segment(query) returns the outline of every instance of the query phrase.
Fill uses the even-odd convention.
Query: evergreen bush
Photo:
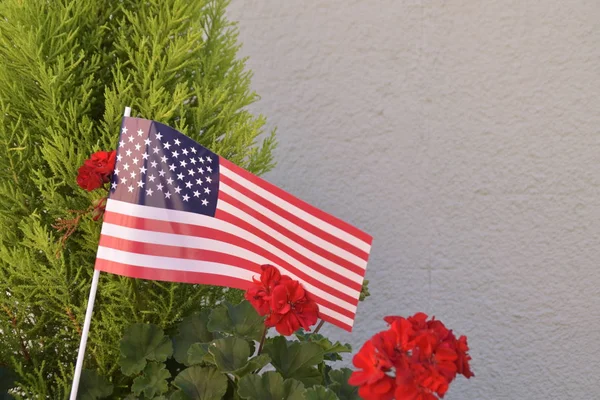
[[[221,155],[258,175],[272,168],[273,132],[258,144],[266,119],[249,113],[246,107],[258,98],[250,89],[251,73],[245,69],[245,60],[238,58],[237,30],[225,17],[226,0],[2,0],[0,4],[0,371],[14,371],[23,398],[65,398],[68,394],[86,306],[101,225],[83,216],[74,234],[64,244],[53,224],[78,217],[72,210],[84,210],[102,194],[88,193],[76,187],[77,169],[93,151],[115,149],[124,106],[132,106],[132,115],[159,121],[173,127]],[[102,273],[84,366],[111,379],[116,388],[129,382],[119,369],[119,340],[130,323],[152,323],[169,333],[184,317],[204,306],[210,307],[224,299],[239,300],[239,292],[215,287],[136,280]]]

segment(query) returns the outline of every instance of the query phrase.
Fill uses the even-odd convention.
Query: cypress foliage
[[[52,227],[58,218],[76,218],[69,210],[84,210],[103,193],[87,193],[75,185],[78,166],[94,151],[115,149],[124,106],[132,106],[132,116],[157,120],[175,128],[223,156],[259,175],[272,168],[273,132],[258,144],[266,119],[251,115],[245,108],[258,98],[250,89],[250,73],[245,68],[245,60],[237,58],[237,31],[225,16],[227,0],[1,0],[0,5],[0,331],[0,366],[16,371],[23,398],[64,398],[68,393],[86,307],[101,224],[83,216],[76,231],[64,245],[60,242],[61,234]],[[112,379],[116,387],[128,383],[118,369],[118,343],[125,325],[135,322],[150,322],[169,330],[186,314],[237,294],[222,288],[137,280],[102,273],[84,366]]]

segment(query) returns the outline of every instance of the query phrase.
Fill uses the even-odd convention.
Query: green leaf
[[[0,400],[8,400],[14,398],[8,394],[8,389],[9,390],[15,387],[17,377],[15,373],[8,369],[0,366]]]
[[[296,333],[297,338],[301,341],[306,342],[310,342],[318,344],[323,349],[324,353],[324,359],[331,361],[337,361],[342,360],[342,356],[339,355],[339,353],[351,353],[352,349],[350,344],[343,344],[338,341],[333,343],[327,338],[320,334],[308,333],[301,330]]]
[[[330,389],[336,393],[340,400],[361,400],[361,398],[358,394],[358,387],[350,385],[348,383],[352,370],[348,368],[343,368],[339,370],[331,370],[329,373],[329,377],[332,383],[329,386],[329,390]]]
[[[111,395],[113,391],[113,385],[105,378],[98,375],[95,371],[84,369],[82,371],[80,383],[78,390],[77,397],[78,400],[93,400],[105,398]]]
[[[206,309],[199,313],[194,313],[183,319],[183,320],[179,325],[179,333],[173,337],[174,357],[179,363],[188,365],[188,353],[192,344],[197,343],[206,343],[211,342],[214,338],[213,334],[208,330],[207,326],[210,310]]]
[[[181,372],[173,381],[173,385],[181,390],[189,399],[196,400],[220,400],[227,390],[227,380],[226,376],[217,371],[215,368],[209,368],[198,366],[193,366]]]
[[[190,365],[195,365],[199,364],[206,363],[214,364],[214,357],[208,351],[209,343],[196,343],[189,347],[188,354],[188,359],[186,364],[192,366]]]
[[[228,303],[224,303],[213,309],[209,317],[208,330],[211,332],[218,332],[225,333],[252,340],[260,341],[264,330],[264,318],[259,315],[248,301],[243,301],[239,304],[234,306]]]
[[[308,389],[307,388],[304,394],[304,400],[339,400],[338,396],[335,393],[321,385],[318,385]]]
[[[131,376],[142,371],[146,365],[146,360],[164,362],[168,357],[172,355],[173,350],[171,341],[158,326],[151,324],[133,324],[127,328],[124,336],[121,340],[120,345],[121,356],[119,362],[122,372],[126,375]]]
[[[363,301],[368,297],[370,296],[370,293],[368,288],[369,282],[370,281],[365,279],[363,282],[361,289],[361,291],[359,297],[359,301]]]
[[[293,378],[303,382],[306,386],[310,386],[322,383],[322,375],[315,366],[323,361],[323,350],[320,345],[310,342],[287,341],[282,335],[269,340],[263,349],[271,358],[272,364],[276,369],[284,378]]]
[[[240,379],[238,387],[238,395],[242,398],[248,400],[304,400],[303,394],[305,390],[303,384],[297,380],[291,379],[284,380],[282,376],[276,372],[270,371],[261,375],[253,374],[248,375]]]
[[[145,397],[149,398],[153,398],[157,395],[161,395],[167,392],[168,388],[168,384],[167,379],[171,377],[171,375],[163,363],[149,362],[145,368],[142,375],[134,379],[132,387],[132,391],[138,396],[143,392]]]
[[[267,365],[271,362],[271,358],[266,354],[262,354],[250,359],[245,366],[234,371],[232,373],[239,378],[240,378],[254,371],[262,369],[263,367]]]
[[[248,363],[248,359],[250,356],[250,346],[246,340],[231,336],[213,341],[209,346],[209,351],[214,357],[215,363],[218,369],[222,372],[232,372],[243,367]]]

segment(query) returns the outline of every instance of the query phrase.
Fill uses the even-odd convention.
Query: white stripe
[[[196,249],[202,249],[237,256],[260,265],[267,264],[273,264],[284,274],[288,275],[293,279],[301,281],[306,289],[311,293],[335,304],[354,313],[357,307],[297,277],[296,275],[272,261],[246,249],[232,244],[215,240],[191,236],[150,231],[131,228],[104,222],[102,228],[102,235],[128,240],[154,244],[159,244]],[[206,220],[204,226],[217,229],[212,222],[216,219],[204,216]],[[169,258],[174,265],[185,259],[178,259]],[[327,277],[323,277],[340,287],[338,282],[334,281]],[[325,283],[321,277],[317,277],[319,281]],[[165,269],[175,269],[169,267]]]
[[[179,259],[174,263],[172,258],[132,253],[102,246],[99,246],[97,256],[100,259],[152,269],[166,269],[170,270],[211,274],[236,278],[251,281],[254,274],[250,271],[225,264],[203,261]],[[345,316],[320,304],[318,310],[322,313],[351,326],[353,325],[353,319]]]
[[[219,185],[219,190],[230,195],[235,199],[240,201],[249,207],[259,212],[266,217],[287,229],[311,242],[325,250],[346,260],[362,269],[366,269],[367,261],[347,251],[300,227],[276,213],[270,210],[227,185],[221,182]],[[347,269],[336,264],[316,254],[293,241],[289,240],[292,245],[288,244],[292,248],[311,259],[325,266],[330,263],[330,269],[342,274],[350,273]],[[267,227],[269,231],[274,232],[269,235],[276,237],[281,234]],[[224,200],[219,200],[218,208],[229,211],[222,206]],[[256,219],[253,224],[259,223]],[[267,226],[261,223],[265,227]]]
[[[336,227],[325,221],[284,200],[270,192],[249,181],[221,164],[219,167],[220,173],[235,181],[274,204],[284,209],[324,231],[345,241],[357,248],[369,253],[371,245],[355,236],[341,229]]]
[[[239,218],[249,223],[255,227],[266,233],[270,236],[304,256],[310,259],[319,265],[346,277],[351,280],[357,282],[362,282],[363,277],[319,255],[312,252],[286,236],[280,233],[234,206],[223,200],[219,200],[218,205],[218,209],[222,210]]]

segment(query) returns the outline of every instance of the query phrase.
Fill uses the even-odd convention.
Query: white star
[[[211,190],[207,187],[208,188],[204,188],[204,192],[207,194],[210,194]]]
[[[132,162],[137,165],[139,161],[140,160],[136,157],[137,158],[133,158]]]
[[[163,187],[163,186],[160,182],[157,186],[157,190],[162,191]]]
[[[179,186],[175,188],[175,192],[178,193],[180,193],[182,189],[179,187]]]
[[[191,170],[188,170],[188,174],[192,176],[196,173],[195,172],[193,169],[189,169]]]
[[[202,199],[202,201],[201,201],[203,206],[207,206],[208,204],[208,200],[204,199]]]
[[[171,196],[170,191],[169,193],[168,191],[164,193],[165,197],[165,198],[170,199]]]
[[[173,179],[172,178],[168,178],[167,181],[167,182],[170,186],[173,182]]]
[[[136,175],[135,171],[132,171],[130,174],[130,175],[132,179],[136,177]]]
[[[210,163],[212,163],[212,161],[211,157],[206,157],[206,160]]]
[[[125,146],[125,142],[124,141],[120,141],[119,143],[119,147],[124,147]]]
[[[138,152],[141,148],[141,145],[138,143],[134,145],[136,146],[135,147]]]
[[[197,151],[193,146],[190,150],[191,150],[195,155]]]
[[[121,161],[122,160],[122,156],[119,154],[117,157],[117,161]]]
[[[151,142],[149,138],[146,138],[144,141],[144,143],[146,146],[150,145]]]
[[[134,141],[134,137],[133,136],[129,136],[128,140],[130,141],[128,142],[133,142]]]
[[[169,149],[171,145],[170,146],[169,142],[166,142],[162,145],[167,149]]]
[[[204,174],[204,169],[202,168],[198,168],[198,172],[201,174]]]
[[[143,187],[145,183],[141,180],[137,182],[138,187]]]
[[[212,179],[209,177],[207,177],[206,180],[208,183],[212,183]]]
[[[111,185],[112,189],[116,189],[117,187],[117,183],[115,182],[114,181]]]
[[[128,127],[123,127],[122,132],[123,134],[127,134],[128,129],[126,128]]]
[[[205,162],[203,158],[201,157],[200,156],[199,161],[200,163],[204,163]]]
[[[128,149],[126,152],[126,155],[127,157],[131,156],[132,152],[132,151]]]
[[[137,132],[138,136],[142,136],[144,133],[140,128]]]
[[[177,139],[175,139],[174,142],[177,146],[179,146],[181,142]]]
[[[119,178],[121,183],[125,184],[127,182],[127,178],[125,177],[121,177],[123,178]]]
[[[153,153],[155,154],[159,152],[161,150],[157,147],[156,147],[154,148],[153,149]]]
[[[161,162],[166,163],[168,159],[166,158],[168,157],[164,156],[162,157],[161,158]]]
[[[196,159],[194,158],[193,157],[190,161],[191,163],[195,165],[196,163]]]
[[[183,201],[188,202],[190,197],[188,195],[184,195],[183,197]]]
[[[160,133],[158,133],[155,135],[158,140],[161,140],[163,135],[159,132]]]
[[[143,159],[146,160],[148,159],[149,155],[147,152],[144,152],[142,155]]]
[[[188,164],[187,163],[185,160],[181,160],[180,163],[181,166],[184,167]]]
[[[150,188],[146,190],[146,195],[151,196],[153,193],[152,188],[151,190]]]
[[[180,155],[179,154],[177,151],[173,151],[175,152],[172,152],[172,156],[175,158],[176,158]]]
[[[177,179],[179,180],[183,180],[184,176],[182,173],[180,173],[177,175]]]
[[[120,172],[118,168],[117,167],[114,171],[114,174],[118,176],[119,172]]]
[[[206,168],[209,173],[212,173],[212,168],[210,167],[208,167]]]
[[[202,185],[202,180],[203,179],[199,178],[196,180],[196,184],[201,185]]]
[[[162,170],[159,171],[159,176],[163,177],[165,174],[166,173]]]
[[[157,166],[157,162],[153,161],[151,163],[151,167],[156,168]]]
[[[182,152],[182,153],[187,156],[188,154],[188,153],[187,149],[183,149]]]
[[[146,173],[147,169],[146,168],[142,166],[140,169],[140,173],[142,174]]]
[[[133,192],[134,188],[134,187],[130,185],[129,187],[128,185],[128,192]]]
[[[196,190],[196,191],[193,192],[194,196],[194,197],[198,197],[200,196],[200,192]]]
[[[154,175],[150,175],[148,178],[149,181],[154,182],[155,178],[155,177]]]
[[[185,183],[186,187],[187,188],[191,188],[193,184],[192,183],[188,181],[188,182]]]
[[[169,164],[169,170],[171,171],[175,171],[176,167],[175,164],[171,164],[170,166]]]
[[[129,169],[129,167],[128,163],[125,163],[123,166],[124,169],[127,170]]]

